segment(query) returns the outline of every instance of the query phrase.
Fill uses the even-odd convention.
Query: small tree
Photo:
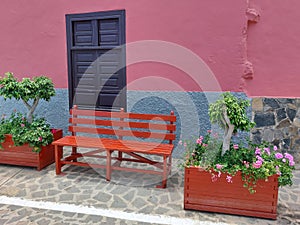
[[[253,122],[251,122],[246,113],[246,109],[250,104],[249,100],[240,99],[228,92],[224,92],[221,96],[217,101],[209,106],[209,114],[211,122],[219,125],[224,131],[224,135],[222,149],[222,155],[224,155],[226,151],[230,149],[230,144],[233,133],[237,132],[238,130],[245,131],[249,131],[256,124]]]
[[[43,100],[49,101],[51,97],[55,95],[55,91],[54,86],[52,82],[48,77],[42,76],[31,78],[33,79],[27,78],[23,78],[22,81],[18,81],[11,72],[7,72],[5,77],[0,78],[0,95],[4,97],[4,100],[9,99],[15,98],[17,100],[22,100],[28,111],[27,114],[27,120],[32,123],[33,114],[38,104],[40,99],[45,99]]]

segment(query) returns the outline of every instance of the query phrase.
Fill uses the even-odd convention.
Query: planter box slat
[[[185,169],[184,200],[184,208],[189,209],[234,214],[267,218],[276,219],[277,211],[278,185],[277,176],[272,176],[267,180],[269,181],[259,180],[256,188],[256,193],[252,194],[245,188],[243,186],[243,182],[241,178],[241,174],[237,173],[233,178],[233,183],[228,183],[224,174],[214,182],[212,182],[210,173],[202,169],[190,167]]]
[[[203,195],[201,199],[190,197],[186,197],[186,201],[191,204],[198,204],[214,206],[225,207],[236,209],[239,209],[242,205],[243,209],[252,210],[258,210],[266,212],[273,212],[274,210],[274,206],[272,202],[263,201],[255,202],[258,204],[253,205],[253,201],[245,199],[241,199],[235,198],[236,199],[228,198],[222,198],[219,196],[211,196],[203,197]]]
[[[250,200],[251,201],[269,202],[271,200],[275,199],[275,197],[276,193],[271,194],[268,192],[256,192],[255,194],[251,194],[251,196],[249,196],[249,193],[245,193],[240,190],[241,189],[233,188],[231,192],[230,189],[231,188],[223,188],[225,189],[218,188],[214,189],[214,193],[212,195],[211,189],[204,189],[200,188],[196,190],[197,189],[192,190],[187,188],[188,191],[190,195],[196,194],[200,191],[204,196],[214,197],[215,196],[233,199],[238,199],[245,198]],[[248,192],[248,191],[245,187],[244,189]],[[238,197],[236,193],[240,193],[238,195]]]
[[[187,209],[195,210],[212,212],[223,213],[231,214],[248,216],[272,219],[276,219],[277,218],[277,214],[275,211],[274,213],[257,211],[258,210],[252,211],[253,210],[235,209],[230,208],[215,206],[199,205],[198,203],[197,205],[191,204],[184,204],[184,208]]]

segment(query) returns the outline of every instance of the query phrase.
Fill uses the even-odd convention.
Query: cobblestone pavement
[[[177,167],[178,163],[175,159],[173,162],[174,168],[166,189],[154,188],[161,181],[159,176],[117,171],[112,172],[112,182],[105,181],[105,170],[98,169],[67,166],[63,168],[64,175],[56,176],[54,163],[41,171],[37,171],[33,168],[0,165],[0,224],[32,225],[73,224],[166,224],[260,224],[300,224],[300,167],[294,173],[294,186],[280,188],[278,204],[278,220],[272,220],[213,213],[194,211],[183,209],[183,171]]]

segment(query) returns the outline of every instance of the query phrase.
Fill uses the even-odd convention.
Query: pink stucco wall
[[[296,0],[291,0],[287,3],[279,0],[213,0],[209,1],[189,0],[150,0],[86,0],[2,0],[0,10],[0,25],[1,29],[0,44],[0,74],[10,70],[20,77],[44,74],[52,77],[57,88],[67,88],[67,63],[65,14],[91,12],[122,9],[126,9],[126,40],[128,44],[146,40],[159,40],[176,44],[185,51],[189,50],[203,60],[217,80],[222,90],[239,91],[244,91],[251,96],[261,95],[270,96],[293,96],[300,97],[297,85],[300,81],[300,76],[297,76],[299,57],[297,51],[300,42],[296,39],[300,36],[300,29],[297,23],[300,16],[297,12],[300,2]],[[198,74],[193,64],[193,59],[179,55],[178,64],[183,64],[185,69],[159,62],[142,62],[128,65],[127,74],[128,90],[179,90],[196,91],[200,90],[209,91],[219,91],[217,86],[211,85],[200,87],[196,82],[192,82],[189,72]],[[246,11],[248,7],[256,8],[260,15],[260,21],[247,25]],[[179,87],[162,82],[158,83],[154,80],[145,82],[134,82],[152,76],[158,76],[175,82]],[[253,79],[243,79],[246,59],[252,62],[254,74],[249,77]],[[133,58],[138,54],[148,56],[145,52],[138,52],[136,48],[127,48],[127,62],[134,62]],[[176,55],[176,49],[168,55],[165,51],[155,53],[167,57]],[[199,73],[198,81],[205,83],[207,79]]]
[[[248,59],[253,63],[254,75],[253,79],[247,82],[245,88],[250,96],[300,97],[300,53],[300,25],[299,27],[300,16],[299,9],[300,5],[300,1],[296,0],[280,1],[282,0],[250,0],[250,7],[256,9],[261,16],[258,22],[250,25],[248,31]]]

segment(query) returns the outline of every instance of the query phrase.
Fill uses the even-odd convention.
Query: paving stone
[[[160,198],[159,204],[167,204],[165,203],[169,202],[169,197],[166,193],[164,196],[163,194]]]
[[[152,205],[147,205],[144,207],[137,211],[140,213],[147,214],[151,214],[154,210],[154,206]]]
[[[42,219],[36,222],[38,223],[36,224],[41,225],[46,225],[50,224],[50,220],[44,219]]]
[[[128,190],[127,194],[126,192],[125,195],[122,197],[129,202],[133,201],[131,200],[134,199],[136,191],[134,190]]]
[[[40,188],[43,189],[49,189],[54,187],[55,186],[51,183],[44,183],[46,184],[42,184]]]
[[[124,200],[117,196],[113,196],[113,203],[111,205],[112,208],[126,208],[127,206],[127,204]]]
[[[73,200],[73,196],[74,198],[73,194],[62,194],[59,196],[59,200],[63,202],[68,201],[69,201]]]
[[[103,202],[108,202],[110,199],[111,201],[112,195],[105,193],[100,193],[95,196],[93,198],[98,201]]]
[[[159,198],[155,196],[149,196],[147,199],[148,202],[155,204],[157,204],[159,200]]]
[[[80,193],[80,189],[77,188],[73,186],[68,188],[65,190],[69,193]]]
[[[146,201],[144,199],[140,198],[135,198],[137,199],[133,200],[132,205],[133,206],[137,209],[139,209],[145,206],[146,205]]]
[[[23,216],[14,216],[16,217],[12,217],[8,222],[9,223],[13,223],[17,222],[23,218]]]
[[[46,195],[45,191],[38,191],[33,193],[32,192],[32,197],[35,198],[45,197]]]

